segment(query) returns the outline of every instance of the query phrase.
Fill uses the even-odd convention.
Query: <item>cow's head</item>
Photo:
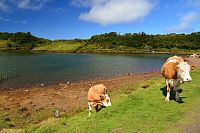
[[[192,79],[190,75],[190,65],[186,62],[182,62],[178,64],[176,68],[177,72],[177,78],[182,81],[185,82],[193,80]]]
[[[104,94],[106,95],[102,95],[100,96],[102,100],[102,106],[109,107],[107,106],[111,106],[110,96],[109,98],[108,94]]]

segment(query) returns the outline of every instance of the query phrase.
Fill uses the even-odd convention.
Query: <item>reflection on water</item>
[[[90,54],[38,54],[22,53],[0,52],[0,75],[5,75],[12,72],[12,76],[7,80],[0,82],[0,88],[12,88],[28,86],[39,84],[52,84],[61,82],[85,80],[88,79],[93,79],[101,77],[106,77],[116,75],[124,75],[130,73],[143,73],[148,71],[159,70],[161,66],[165,59],[172,55],[166,54],[142,54],[124,55],[120,55]]]

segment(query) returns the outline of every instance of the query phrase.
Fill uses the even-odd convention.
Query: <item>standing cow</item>
[[[180,101],[179,94],[179,88],[181,84],[181,83],[186,82],[192,81],[192,79],[190,75],[190,65],[186,62],[183,61],[185,60],[181,57],[175,56],[168,58],[166,62],[163,65],[161,71],[162,75],[164,76],[166,80],[167,90],[167,94],[165,100],[167,102],[169,102],[170,95],[170,91],[173,90],[174,90],[176,94],[175,99],[175,100],[179,102]]]
[[[88,101],[89,111],[89,116],[91,115],[92,107],[95,107],[96,111],[98,110],[98,105],[100,105],[104,107],[112,106],[111,105],[111,103],[110,98],[106,92],[107,92],[107,91],[106,87],[102,84],[98,84],[98,85],[93,86],[89,89],[88,94],[88,98],[87,96]]]

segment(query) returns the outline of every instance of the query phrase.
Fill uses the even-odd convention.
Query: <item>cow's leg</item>
[[[170,80],[166,79],[167,90],[167,94],[165,100],[167,102],[169,102],[170,97],[170,93],[171,89],[170,88]]]
[[[180,88],[179,88],[181,83],[179,83],[181,82],[177,80],[174,87],[174,90],[176,94],[175,97],[175,99],[178,103],[180,101],[179,94],[179,92]]]
[[[88,102],[89,112],[89,117],[91,115],[92,107],[92,102]]]

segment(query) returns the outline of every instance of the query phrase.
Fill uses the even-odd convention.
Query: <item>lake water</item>
[[[71,82],[83,80],[101,78],[119,75],[125,75],[129,73],[137,74],[146,72],[151,71],[160,70],[163,63],[167,57],[172,56],[169,54],[139,54],[125,55],[119,54],[121,55],[111,54],[42,54],[22,53],[4,52],[0,52],[0,75],[2,75],[8,79],[0,83],[0,88],[15,88],[35,85],[40,84],[53,84],[57,83],[70,81]]]

